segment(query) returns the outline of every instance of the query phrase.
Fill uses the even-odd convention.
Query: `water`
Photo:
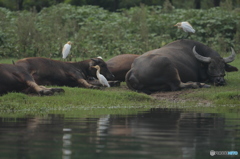
[[[200,159],[213,158],[210,154],[210,150],[221,151],[238,151],[240,154],[240,126],[239,117],[237,112],[230,112],[221,114],[209,113],[200,113],[192,111],[187,111],[179,109],[151,109],[147,111],[132,115],[114,115],[90,116],[83,118],[67,118],[62,115],[54,114],[50,114],[44,117],[7,118],[0,118],[0,159],[71,159],[137,159]],[[213,156],[216,158],[240,158],[240,155],[230,156]]]

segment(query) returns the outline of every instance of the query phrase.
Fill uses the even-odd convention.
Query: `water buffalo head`
[[[193,48],[193,52],[196,58],[201,62],[206,63],[208,64],[207,73],[209,77],[210,81],[214,83],[214,85],[218,86],[225,85],[226,83],[224,79],[225,73],[226,65],[234,60],[235,56],[235,52],[233,48],[231,48],[232,52],[232,53],[229,57],[223,58],[219,56],[211,57],[206,57],[202,56],[196,52],[195,48],[197,47],[195,45]]]
[[[96,66],[97,64],[100,68],[100,73],[108,80],[113,80],[114,78],[114,76],[109,70],[106,63],[101,59],[99,58],[91,58],[92,64],[91,62],[91,66]],[[96,76],[96,69],[92,69],[92,67],[90,67],[91,71],[91,73],[95,78]]]

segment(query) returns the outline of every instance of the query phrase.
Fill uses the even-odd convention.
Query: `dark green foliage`
[[[184,36],[186,34],[172,25],[182,21],[189,21],[197,32],[189,37],[192,39],[205,43],[220,53],[228,51],[230,47],[234,47],[237,53],[240,47],[240,26],[239,22],[240,18],[239,10],[230,11],[226,9],[216,8],[205,10],[197,10],[191,9],[187,10],[171,8],[170,4],[165,3],[163,8],[160,6],[146,6],[142,5],[128,9],[124,9],[119,12],[110,12],[96,6],[84,6],[78,7],[65,4],[60,4],[47,8],[42,9],[39,13],[34,11],[30,12],[25,11],[13,12],[0,7],[0,18],[1,22],[0,29],[0,57],[10,57],[21,58],[30,56],[61,57],[61,50],[64,44],[68,41],[73,41],[71,52],[76,57],[87,58],[100,55],[104,57],[127,53],[140,54],[150,50],[155,49]]]

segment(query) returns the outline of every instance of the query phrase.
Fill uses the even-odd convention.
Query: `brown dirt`
[[[184,90],[179,91],[163,92],[158,92],[151,94],[152,97],[158,100],[164,100],[178,102],[195,101],[197,100],[199,102],[196,102],[200,105],[208,106],[211,105],[211,101],[200,99],[202,100],[197,99],[185,98],[184,95],[186,95],[190,93],[194,93],[195,91],[195,89],[186,89]]]
[[[183,102],[190,101],[195,100],[190,98],[185,97],[187,98],[183,97],[188,94],[196,92],[196,89],[182,89],[184,90],[176,91],[160,92],[156,92],[151,94],[150,96],[154,98],[155,99],[160,100],[164,100],[178,102]],[[207,105],[211,104],[211,102],[206,100],[202,100],[201,98],[201,100],[195,99],[196,100],[198,100],[198,103],[203,105]],[[121,89],[129,90],[127,86],[125,85],[120,85]]]
[[[158,92],[151,94],[152,97],[159,100],[165,99],[166,100],[183,100],[184,97],[183,96],[193,92],[193,90],[189,90],[191,89],[187,90],[176,91],[164,92]]]
[[[154,99],[161,100],[171,100],[169,101],[176,100],[184,100],[184,97],[183,96],[187,94],[191,93],[195,90],[191,89],[187,89],[185,90],[177,91],[161,92],[156,92],[151,94],[150,97],[151,95]],[[121,89],[129,90],[126,85],[121,85],[121,87],[120,85]]]

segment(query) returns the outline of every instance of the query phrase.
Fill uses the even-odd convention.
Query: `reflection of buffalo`
[[[135,90],[142,92],[149,93],[156,91],[174,90],[178,90],[182,88],[196,88],[205,86],[205,85],[197,82],[204,82],[208,80],[214,83],[214,85],[225,85],[224,75],[225,77],[225,70],[229,72],[238,70],[237,68],[232,66],[226,63],[232,62],[234,60],[235,54],[234,50],[232,50],[232,55],[226,58],[223,58],[215,51],[203,44],[195,41],[189,40],[178,40],[167,45],[159,49],[153,50],[143,54],[135,59],[130,70],[126,76],[126,81],[129,88]],[[194,81],[189,83],[182,83],[185,82],[189,82],[190,81]]]
[[[175,158],[190,158],[209,158],[209,150],[236,150],[238,131],[234,125],[237,121],[233,120],[225,122],[225,118],[218,114],[197,113],[180,109],[154,109],[136,114],[124,115],[106,115],[99,119],[95,116],[86,118],[68,117],[63,115],[51,114],[43,117],[13,118],[0,118],[0,132],[2,132],[0,136],[1,144],[0,156],[2,157],[6,154],[13,158],[18,155],[22,158],[33,158],[32,155],[37,156],[41,156],[41,158],[60,158],[65,156],[68,158],[75,158],[75,156],[87,156],[87,158],[123,158],[122,155],[126,158]]]
[[[131,66],[135,58],[139,56],[140,55],[132,54],[121,54],[123,55],[119,55],[112,58],[106,62],[107,65],[109,70],[112,72],[115,77],[114,79],[117,80],[121,81],[125,81],[125,76],[127,72],[131,69]]]
[[[111,153],[122,154],[128,153],[130,156],[138,153],[146,155],[145,158],[182,158],[191,159],[199,155],[204,158],[209,155],[209,151],[212,149],[219,149],[230,146],[236,142],[230,143],[225,140],[231,136],[226,135],[229,130],[224,130],[225,122],[224,118],[215,114],[199,113],[185,111],[181,109],[166,109],[159,108],[144,112],[141,112],[137,115],[123,116],[113,115],[102,118],[99,119],[100,126],[98,127],[100,131],[97,144],[102,146],[96,152],[103,152],[110,151]],[[219,143],[224,143],[221,145],[217,144]]]

